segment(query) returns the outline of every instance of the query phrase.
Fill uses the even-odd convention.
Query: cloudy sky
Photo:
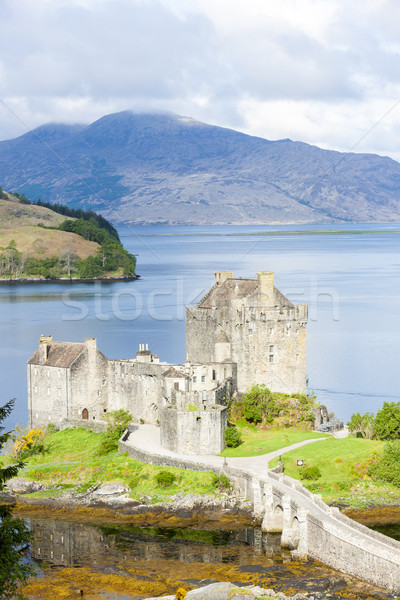
[[[288,138],[301,140],[327,148],[379,153],[400,160],[400,4],[397,0],[0,0],[0,139],[8,139],[46,122],[89,123],[108,113],[129,109],[137,111],[170,111],[270,139]]]

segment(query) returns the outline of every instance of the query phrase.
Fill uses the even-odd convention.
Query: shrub
[[[105,438],[100,446],[98,453],[100,456],[105,455],[118,450],[118,441],[133,419],[130,413],[124,409],[120,409],[109,413],[105,417],[108,424],[105,436]]]
[[[172,472],[164,470],[157,473],[156,477],[157,485],[161,487],[170,487],[176,480],[176,475]]]
[[[320,469],[316,466],[310,466],[312,465],[304,467],[301,471],[301,472],[300,476],[302,480],[316,480],[320,478],[321,474]]]
[[[374,479],[385,481],[400,487],[400,472],[399,468],[400,460],[400,440],[393,440],[385,443],[382,456],[380,460],[371,464],[368,468],[367,473]],[[374,460],[378,459],[374,456]]]
[[[231,483],[229,479],[226,475],[222,474],[219,477],[219,485],[221,490],[227,490],[231,488],[232,487]]]
[[[218,487],[220,491],[225,491],[231,488],[233,488],[229,479],[226,475],[222,474],[219,476],[212,472],[211,471],[212,484],[214,487]]]
[[[243,441],[241,437],[241,435],[238,429],[234,426],[228,426],[225,431],[224,436],[225,443],[227,447],[235,448],[239,446]]]
[[[46,451],[44,443],[44,431],[41,429],[30,429],[16,426],[16,433],[13,437],[14,444],[12,450],[14,456],[21,460],[36,454],[41,454]]]

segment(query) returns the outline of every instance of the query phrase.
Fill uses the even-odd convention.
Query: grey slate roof
[[[52,342],[47,345],[47,359],[42,362],[41,359],[41,350],[40,345],[28,361],[28,364],[50,366],[64,368],[69,368],[75,361],[85,350],[86,347],[84,343]]]

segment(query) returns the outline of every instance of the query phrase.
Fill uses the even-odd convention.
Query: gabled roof
[[[238,298],[243,298],[248,296],[255,292],[258,286],[258,281],[255,279],[228,279],[221,284],[214,287],[209,295],[199,302],[198,307],[201,308],[211,308],[215,304],[217,305],[222,304],[231,299]]]
[[[84,343],[52,342],[47,344],[47,359],[43,360],[41,359],[43,348],[39,347],[34,353],[28,361],[28,364],[30,364],[66,368],[70,368],[77,358],[85,351],[86,347]]]
[[[218,307],[225,304],[231,300],[245,298],[257,294],[259,287],[259,282],[257,278],[255,279],[228,279],[219,285],[215,285],[197,305],[198,308],[210,309],[214,306]],[[294,305],[274,286],[274,305],[283,308],[294,308]]]
[[[161,375],[165,378],[186,378],[186,375],[183,374],[175,368],[173,367],[171,367]]]

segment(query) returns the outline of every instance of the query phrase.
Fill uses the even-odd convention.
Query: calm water
[[[65,568],[74,567],[75,571],[71,581],[71,571],[64,573],[63,585],[73,584],[84,589],[92,598],[109,597],[115,600],[151,596],[175,592],[177,585],[198,585],[202,580],[248,582],[250,577],[252,582],[265,588],[273,587],[276,591],[329,592],[333,600],[340,600],[339,592],[344,592],[349,599],[378,598],[382,599],[388,596],[373,587],[328,568],[311,560],[299,564],[291,561],[289,552],[281,549],[279,535],[262,534],[260,528],[215,531],[187,529],[145,528],[129,526],[98,526],[48,519],[34,519],[30,522],[34,535],[32,556],[40,568],[44,565],[51,567],[38,572],[43,583],[48,586],[48,593],[43,597],[51,597],[51,580],[60,575]],[[92,589],[93,582],[82,581],[82,571],[84,567],[99,575],[119,575],[127,585],[134,585],[133,589],[124,587],[124,592],[108,593],[103,589]],[[145,581],[146,588],[141,590],[134,580],[141,584]]]
[[[308,348],[308,371],[310,386],[329,409],[345,420],[355,411],[376,411],[384,401],[399,401],[400,365],[400,235],[389,231],[400,230],[400,224],[371,226],[351,224],[340,229],[385,230],[384,234],[295,235],[265,236],[247,234],[263,231],[311,230],[310,226],[145,227],[120,229],[121,238],[127,248],[138,255],[138,271],[142,280],[128,283],[86,284],[33,284],[0,286],[0,345],[2,402],[16,396],[17,404],[9,425],[27,422],[26,361],[36,348],[40,334],[51,333],[56,340],[81,341],[86,337],[97,337],[99,348],[110,358],[128,358],[134,356],[139,343],[145,343],[165,361],[185,361],[185,336],[184,307],[197,301],[212,286],[214,270],[232,269],[236,276],[253,277],[258,270],[274,270],[276,286],[293,301],[309,303]],[[316,226],[312,229],[331,229],[333,226]]]

